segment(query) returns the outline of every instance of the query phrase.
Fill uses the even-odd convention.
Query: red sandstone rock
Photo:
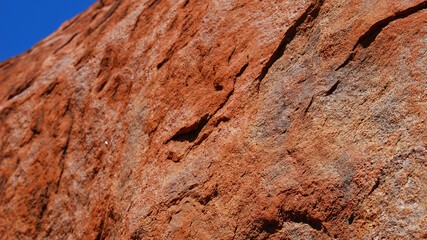
[[[5,239],[361,239],[420,239],[426,237],[426,141],[427,80],[426,76],[427,2],[419,0],[346,1],[322,0],[274,1],[145,0],[103,0],[61,26],[57,31],[25,53],[0,64],[0,221],[0,235]]]

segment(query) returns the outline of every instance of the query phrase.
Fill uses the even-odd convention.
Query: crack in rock
[[[397,20],[402,19],[414,14],[427,8],[427,1],[426,1],[414,6],[401,11],[397,12],[392,15],[385,18],[373,24],[365,33],[361,35],[356,43],[353,48],[351,52],[344,62],[336,68],[336,71],[344,67],[353,60],[356,54],[358,46],[362,46],[364,48],[368,48],[375,40],[385,27],[386,27],[392,22]]]
[[[295,37],[298,32],[298,28],[306,21],[310,15],[314,18],[308,21],[313,21],[317,16],[325,0],[314,0],[306,10],[294,23],[294,24],[289,27],[285,33],[284,36],[278,46],[262,69],[260,75],[256,78],[257,82],[257,89],[259,90],[260,85],[262,81],[265,77],[269,70],[276,61],[281,57],[282,57],[287,46]]]

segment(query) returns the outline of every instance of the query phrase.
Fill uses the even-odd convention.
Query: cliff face
[[[426,237],[427,174],[426,169],[427,52],[427,2],[420,0],[300,0],[296,1],[198,0],[105,0],[96,3],[86,11],[61,26],[57,31],[25,53],[0,64],[0,221],[0,235],[5,239],[350,239],[392,238],[419,239]]]

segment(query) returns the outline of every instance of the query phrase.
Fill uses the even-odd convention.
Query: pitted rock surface
[[[26,52],[0,64],[0,217],[0,236],[4,239],[417,239],[427,238],[426,112],[427,108],[427,2],[420,0],[308,0],[286,1],[202,0],[101,0],[79,15],[63,24],[58,30]]]

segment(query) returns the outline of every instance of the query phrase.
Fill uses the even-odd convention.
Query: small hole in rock
[[[353,223],[354,219],[354,215],[352,214],[348,220],[348,224],[351,225]]]
[[[218,91],[222,91],[223,90],[223,86],[219,85],[215,85],[215,90]]]

